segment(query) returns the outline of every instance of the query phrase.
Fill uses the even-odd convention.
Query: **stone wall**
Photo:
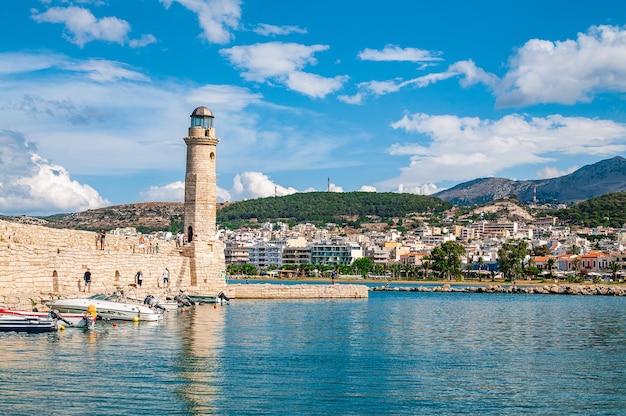
[[[117,288],[126,288],[135,283],[135,275],[138,270],[142,270],[144,277],[143,285],[145,290],[154,290],[165,289],[162,282],[163,270],[167,267],[170,272],[170,289],[177,288],[194,289],[189,287],[188,259],[180,255],[174,241],[157,240],[159,247],[159,254],[149,254],[147,248],[144,252],[138,249],[138,237],[111,236],[107,235],[104,251],[97,244],[97,233],[84,231],[62,230],[39,226],[0,221],[0,305],[11,306],[16,303],[23,306],[23,297],[46,298],[80,292],[83,288],[83,274],[88,267],[92,274],[92,293],[110,293]]]
[[[92,274],[92,284],[91,293],[110,293],[117,289],[134,290],[140,298],[148,294],[163,296],[184,290],[190,293],[213,295],[215,290],[223,290],[229,298],[263,299],[290,298],[344,298],[367,297],[367,287],[358,285],[302,285],[226,284],[224,275],[217,278],[225,280],[218,286],[212,276],[191,282],[189,247],[177,247],[174,241],[157,240],[159,244],[159,254],[149,254],[138,249],[138,237],[131,237],[107,235],[104,250],[100,250],[96,232],[56,229],[35,225],[22,224],[0,220],[0,306],[23,309],[31,309],[31,299],[40,302],[56,297],[82,296],[84,271],[89,268]],[[134,289],[135,275],[138,270],[142,270],[144,277],[142,289]],[[170,286],[165,288],[162,282],[163,270],[167,267],[170,273]]]
[[[345,298],[368,298],[368,289],[367,285],[351,284],[298,284],[294,285],[264,284],[257,283],[251,284],[243,284],[239,283],[235,284],[229,283],[227,287],[227,296],[237,299],[313,299],[328,298],[332,299]]]

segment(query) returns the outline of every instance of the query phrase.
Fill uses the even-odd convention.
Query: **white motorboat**
[[[0,308],[0,317],[5,317],[5,321],[8,322],[8,317],[12,317],[17,319],[22,318],[40,319],[42,322],[46,322],[46,318],[51,318],[56,319],[58,325],[64,325],[64,327],[84,328],[93,326],[97,318],[97,313],[91,310],[84,313],[59,313],[58,311],[52,310],[49,312],[25,311]]]
[[[162,311],[154,310],[148,306],[125,301],[116,296],[98,294],[87,298],[79,298],[59,299],[46,302],[50,308],[57,310],[61,313],[82,313],[88,310],[89,306],[92,305],[97,309],[98,315],[104,319],[135,321],[133,320],[146,321],[157,321],[162,319],[163,315]]]
[[[51,332],[57,330],[57,319],[49,316],[41,317],[14,315],[0,315],[0,331],[4,331],[27,332],[32,333]]]

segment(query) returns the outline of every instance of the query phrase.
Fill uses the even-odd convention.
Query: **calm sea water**
[[[0,334],[0,413],[4,415],[247,415],[272,414],[295,415],[447,415],[460,414],[483,415],[626,415],[626,298],[528,295],[398,292],[372,292],[367,300],[232,301],[224,306],[201,305],[173,315],[158,324],[104,324],[91,331],[71,329],[51,334]]]

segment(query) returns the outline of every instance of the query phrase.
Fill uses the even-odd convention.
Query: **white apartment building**
[[[249,252],[249,263],[254,265],[259,269],[263,269],[272,266],[282,267],[282,256],[283,246],[269,243],[260,243],[251,246],[248,248]]]
[[[340,264],[345,265],[350,265],[356,259],[363,257],[363,252],[361,248],[358,244],[354,243],[334,244],[336,243],[316,243],[311,245],[311,264],[328,265],[336,265]]]

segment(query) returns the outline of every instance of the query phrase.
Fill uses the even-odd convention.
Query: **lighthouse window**
[[[212,127],[212,118],[210,117],[192,117],[191,120],[191,127],[194,127],[199,126],[204,128],[207,129]]]

